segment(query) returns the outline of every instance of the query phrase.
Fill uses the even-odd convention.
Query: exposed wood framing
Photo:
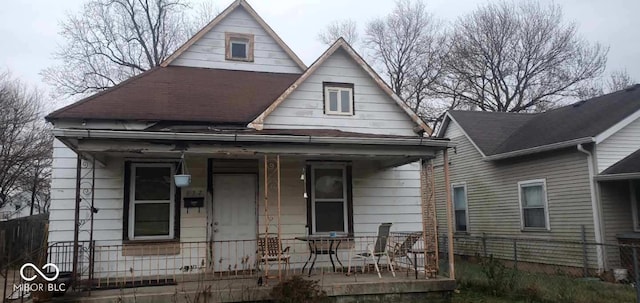
[[[449,278],[455,279],[454,254],[453,235],[454,231],[453,220],[453,208],[451,194],[451,186],[449,172],[449,168],[448,149],[443,149],[443,157],[444,165],[443,163],[446,198],[447,228],[448,259],[449,265]]]
[[[432,160],[422,160],[421,165],[420,181],[421,189],[422,222],[424,245],[424,269],[427,276],[435,277],[438,271],[438,243],[437,226],[434,176]]]
[[[424,131],[429,135],[432,135],[432,130],[399,96],[398,97],[386,83],[343,38],[340,38],[330,47],[288,88],[262,113],[248,125],[248,127],[260,130],[264,128],[264,120],[269,115],[292,93],[326,61],[333,53],[339,49],[343,49],[376,83],[389,97],[393,99],[410,118]]]
[[[280,156],[265,154],[264,157],[264,203],[264,237],[270,237],[270,229],[275,222],[276,228],[276,236],[279,242],[281,239],[281,207],[280,160]],[[265,285],[268,284],[269,274],[269,264],[268,259],[265,260],[264,281]],[[276,202],[277,211],[275,217],[270,213],[269,204],[270,200],[272,202]],[[278,276],[279,281],[282,277],[282,266],[280,260],[276,260],[278,268]],[[281,245],[278,245],[278,255],[281,255],[282,251]]]

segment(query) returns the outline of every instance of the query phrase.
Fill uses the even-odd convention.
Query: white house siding
[[[302,73],[301,69],[277,43],[249,14],[244,8],[238,7],[173,61],[170,65],[209,68],[282,73]],[[225,60],[225,32],[233,33],[254,34],[254,62],[246,62]]]
[[[598,167],[598,172],[602,172],[607,168],[639,149],[640,149],[640,118],[639,118],[600,143],[596,147],[596,152]]]
[[[483,232],[488,236],[497,236],[517,238],[532,238],[544,240],[540,242],[521,242],[518,252],[519,261],[525,261],[578,266],[582,266],[582,247],[578,245],[557,245],[543,242],[546,240],[571,241],[581,241],[581,226],[585,225],[588,241],[594,241],[594,231],[586,156],[574,150],[556,151],[539,155],[495,162],[483,161],[479,153],[465,136],[451,138],[457,145],[456,149],[450,151],[450,170],[452,183],[466,182],[468,201],[468,232],[470,236],[481,237]],[[533,179],[546,179],[550,224],[551,231],[521,231],[520,209],[518,195],[518,182]],[[443,179],[442,155],[435,160],[437,210],[439,227],[442,235],[446,230],[446,222],[445,191]],[[488,252],[504,258],[513,258],[513,244],[504,242],[500,247],[494,242],[488,241]],[[473,254],[481,251],[477,243],[464,252],[462,239],[456,245],[457,253]],[[592,266],[596,266],[595,249],[589,249],[589,261]]]
[[[605,237],[604,239],[605,243],[615,244],[618,242],[617,235],[633,233],[633,217],[630,198],[630,194],[629,181],[625,180],[621,181],[615,181],[599,182],[600,202],[602,206],[602,215],[604,226]],[[607,268],[618,268],[620,265],[620,248],[613,246],[606,246]]]
[[[376,83],[344,50],[340,49],[334,53],[264,120],[264,129],[336,129],[344,131],[379,134],[411,136],[415,134],[412,130],[416,124],[410,118]],[[324,115],[323,82],[353,83],[354,87],[354,106],[355,114],[352,116]]]

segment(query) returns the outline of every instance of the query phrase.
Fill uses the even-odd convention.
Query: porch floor
[[[270,300],[269,293],[274,285],[278,283],[276,278],[269,279],[267,285],[258,286],[257,279],[255,277],[238,279],[183,282],[176,285],[143,287],[101,290],[94,290],[90,292],[77,292],[69,291],[64,297],[56,298],[54,302],[149,302],[249,302]],[[442,277],[427,279],[416,279],[411,275],[407,276],[403,273],[398,273],[396,277],[392,277],[390,273],[385,272],[381,279],[374,273],[357,274],[349,276],[341,274],[316,275],[304,278],[318,281],[320,286],[324,289],[333,302],[369,302],[375,300],[375,302],[422,302],[428,298],[430,302],[449,302],[450,294],[455,288],[455,281],[448,278]]]

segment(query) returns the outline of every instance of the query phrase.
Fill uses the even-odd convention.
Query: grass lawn
[[[456,264],[456,271],[459,293],[454,294],[453,303],[501,303],[505,302],[540,303],[610,303],[636,302],[636,297],[635,289],[628,284],[617,284],[591,280],[587,280],[566,276],[518,271],[493,263],[477,264],[459,260]]]

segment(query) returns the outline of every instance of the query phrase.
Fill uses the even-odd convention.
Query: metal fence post
[[[518,268],[518,262],[517,245],[517,239],[514,238],[513,240],[513,244],[514,262],[514,269],[517,270]]]
[[[487,250],[486,239],[486,235],[483,231],[482,236],[482,240],[483,252],[485,259],[487,256]]]
[[[640,278],[640,274],[638,271],[638,262],[637,247],[633,245],[632,249],[633,261],[634,279],[636,291],[636,294],[637,302],[640,302],[640,286],[638,282],[639,282]]]
[[[583,253],[583,275],[585,278],[588,277],[588,262],[587,249],[586,234],[586,230],[585,225],[581,225],[581,234]]]

